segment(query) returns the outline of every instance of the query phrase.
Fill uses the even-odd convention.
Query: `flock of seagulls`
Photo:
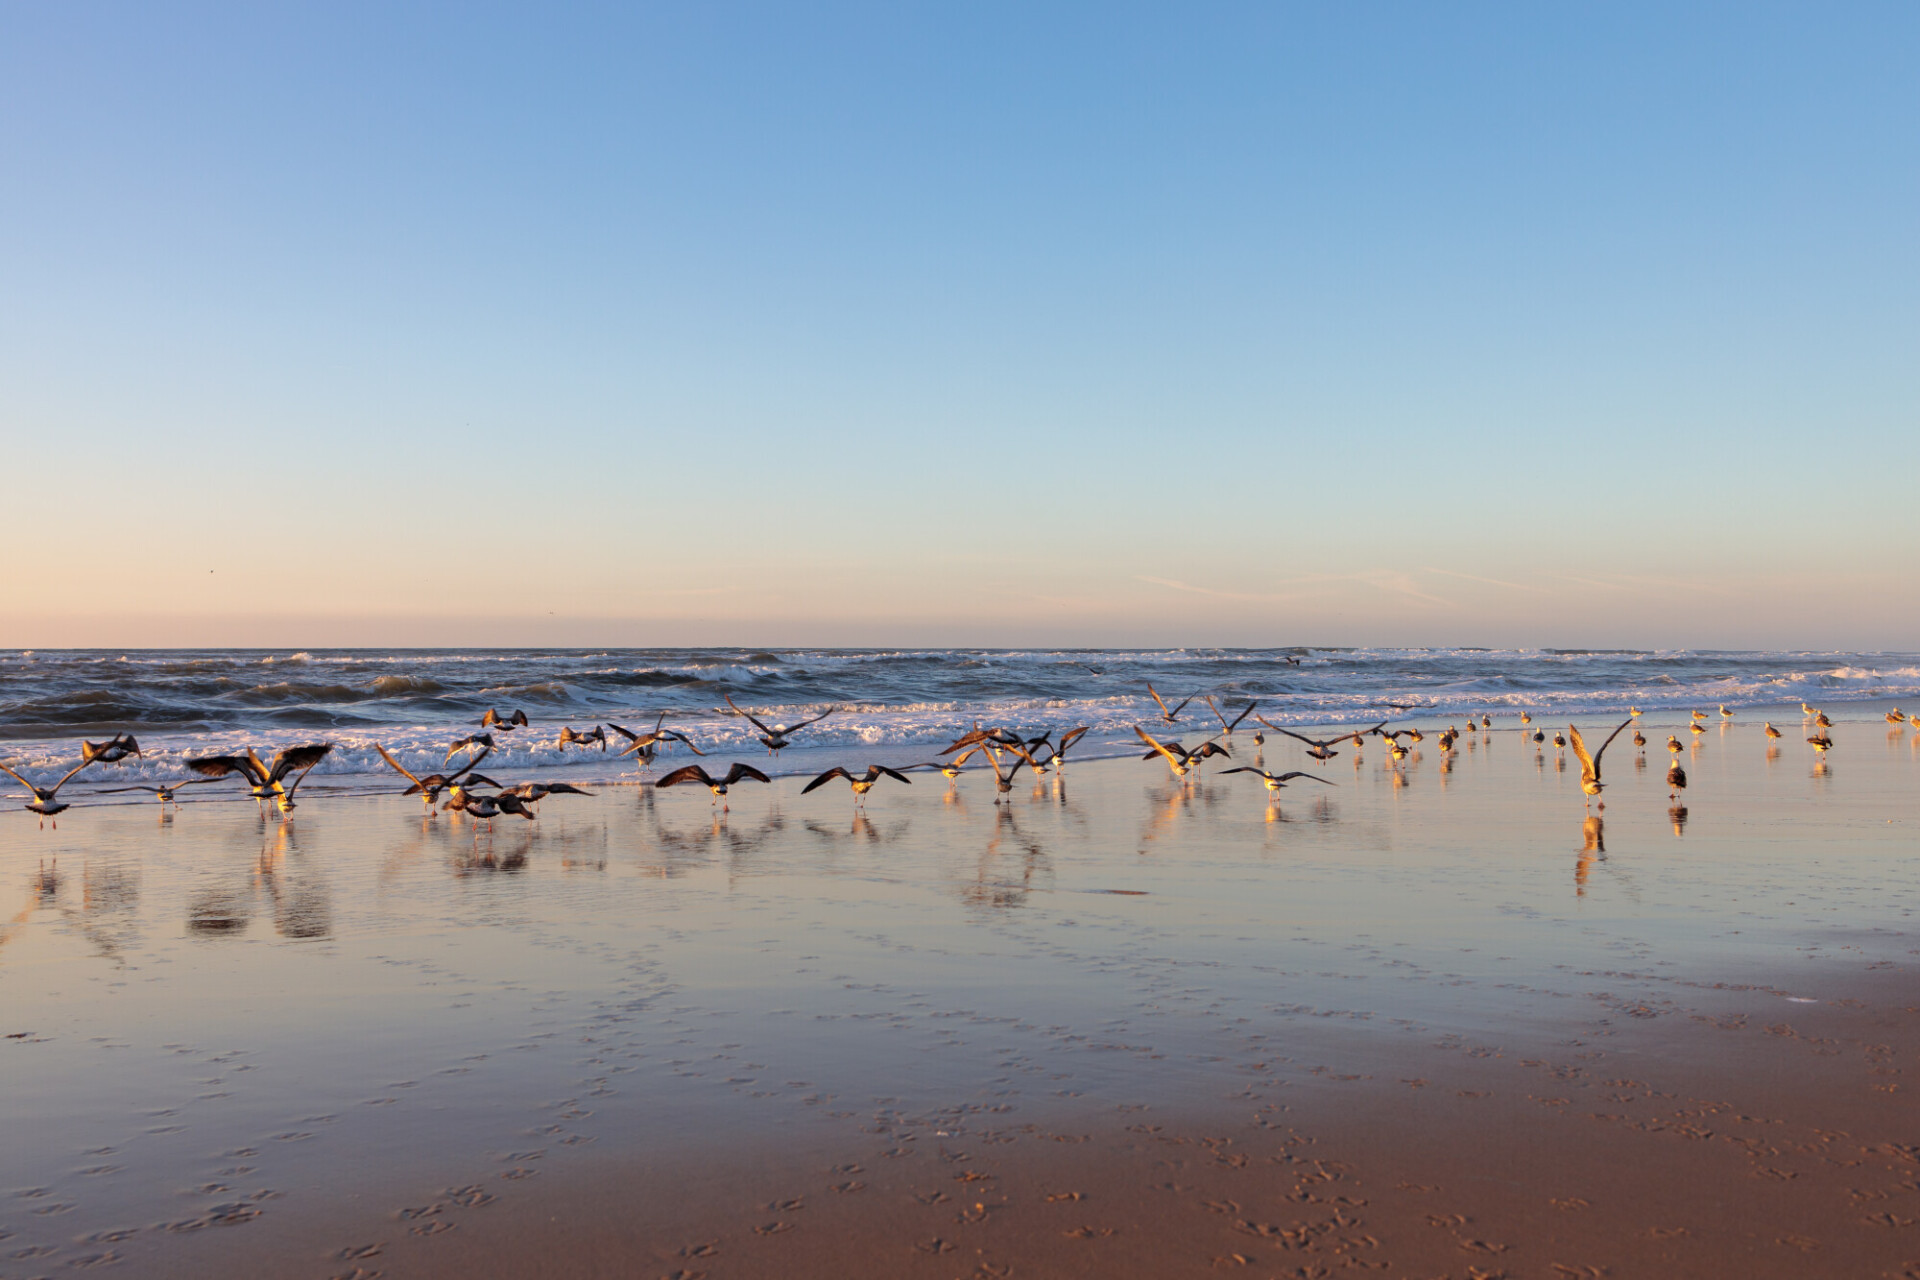
[[[501,784],[478,770],[499,747],[495,736],[533,729],[524,710],[504,715],[489,707],[478,729],[450,743],[442,766],[466,756],[459,768],[419,776],[377,742],[376,753],[409,784],[400,794],[421,796],[427,813],[462,813],[488,826],[501,815],[534,821],[538,804],[550,796],[594,794],[564,782]],[[936,754],[944,758],[898,767],[870,762],[861,772],[840,764],[816,775],[801,790],[805,795],[837,779],[848,783],[856,809],[884,779],[910,785],[913,770],[935,771],[955,784],[975,758],[989,767],[999,797],[1009,797],[1022,768],[1036,776],[1064,770],[1068,751],[1090,731],[1087,726],[1029,737],[1007,728],[976,725]],[[1159,725],[1180,725],[1183,711],[1198,698],[1209,708],[1221,729],[1191,748],[1156,725],[1160,737],[1135,724],[1134,732],[1147,749],[1141,759],[1162,761],[1176,779],[1188,779],[1213,757],[1233,757],[1227,740],[1250,718],[1264,728],[1252,735],[1257,749],[1265,744],[1265,730],[1300,741],[1309,757],[1325,766],[1350,742],[1357,750],[1370,735],[1384,740],[1396,766],[1426,737],[1419,727],[1389,729],[1387,721],[1320,739],[1274,723],[1257,714],[1258,700],[1227,710],[1210,694],[1192,694],[1171,705],[1150,683],[1146,689],[1158,711]],[[110,788],[101,793],[148,791],[164,804],[178,804],[180,789],[235,778],[256,801],[290,815],[303,781],[334,749],[329,742],[287,747],[264,761],[251,746],[232,754],[191,757],[183,763],[193,776],[176,781]],[[556,746],[609,751],[609,729],[623,741],[619,756],[633,755],[644,774],[663,752],[682,746],[698,757],[707,755],[685,731],[666,727],[664,711],[649,730],[635,731],[610,722],[583,730],[563,725]],[[0,768],[32,793],[24,807],[46,823],[72,806],[58,798],[62,788],[86,768],[143,756],[136,738],[123,732],[103,742],[82,741],[80,762],[48,786],[38,785],[4,762]],[[1590,808],[1604,809],[1602,763],[1609,746],[1643,715],[1636,706],[1591,753],[1576,725],[1551,736],[1556,751],[1570,746],[1581,768],[1580,786]],[[674,768],[651,784],[661,789],[694,783],[706,787],[718,807],[738,783],[772,781],[763,771],[736,760],[721,774],[696,763]],[[731,712],[749,721],[771,758],[791,745],[796,735],[839,711],[836,706],[792,724],[766,722],[725,697]],[[1295,780],[1338,785],[1304,769],[1272,773],[1259,758],[1221,771],[1257,775],[1271,798]],[[1808,744],[1822,757],[1833,748],[1830,718],[1802,702]],[[1688,787],[1680,737],[1670,733],[1665,744],[1672,760],[1666,778],[1671,801]],[[1522,711],[1521,733],[1543,750],[1545,728],[1532,728],[1533,715]],[[1437,738],[1443,755],[1453,752],[1463,732],[1451,723]],[[1889,725],[1920,727],[1920,717],[1894,708],[1884,714]],[[1688,719],[1690,732],[1701,735],[1710,713],[1694,709]],[[1467,719],[1467,733],[1492,730],[1491,715]],[[1769,721],[1763,727],[1771,748],[1785,735]],[[1736,713],[1723,704],[1716,709],[1721,724],[1732,722]],[[1644,754],[1647,737],[1636,727],[1631,742]]]

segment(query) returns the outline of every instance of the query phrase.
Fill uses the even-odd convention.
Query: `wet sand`
[[[1,1080],[0,1277],[76,1274],[356,1276],[1334,1275],[1920,1275],[1920,1132],[1905,1071],[1920,1045],[1916,735],[1846,722],[1824,769],[1796,735],[1772,754],[1745,717],[1688,745],[1685,813],[1668,805],[1660,723],[1643,770],[1615,743],[1604,822],[1589,821],[1573,765],[1507,731],[1468,739],[1446,767],[1432,739],[1396,774],[1378,743],[1319,767],[1338,787],[1291,786],[1276,809],[1244,774],[1176,784],[1157,763],[1089,761],[997,805],[988,778],[878,788],[859,819],[844,792],[743,788],[722,817],[702,793],[611,788],[485,835],[397,797],[313,800],[288,825],[240,803],[69,811],[57,833],[16,812],[0,818]],[[1268,767],[1302,768],[1298,744],[1267,745]]]

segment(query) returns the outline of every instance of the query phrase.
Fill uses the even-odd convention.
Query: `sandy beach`
[[[1257,777],[1172,778],[1158,762],[1091,760],[995,801],[988,776],[879,787],[857,815],[843,786],[802,797],[796,779],[736,790],[722,815],[703,791],[607,786],[485,831],[401,797],[340,796],[303,803],[290,823],[234,802],[71,810],[45,832],[17,810],[0,817],[5,1143],[0,1277],[61,1276],[98,1266],[144,1276],[999,1276],[1003,1275],[1498,1276],[1920,1274],[1920,1136],[1906,1071],[1920,1042],[1914,929],[1920,748],[1914,732],[1843,720],[1824,763],[1794,734],[1770,750],[1746,710],[1687,745],[1684,807],[1668,804],[1664,736],[1681,722],[1649,715],[1644,768],[1623,736],[1608,756],[1605,818],[1588,814],[1574,763],[1506,728],[1465,738],[1449,760],[1429,741],[1397,770],[1377,740],[1320,766],[1269,738],[1268,768],[1314,768],[1337,786],[1295,782],[1271,807]]]

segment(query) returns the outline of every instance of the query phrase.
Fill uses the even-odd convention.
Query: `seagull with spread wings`
[[[762,735],[758,740],[766,747],[771,756],[790,745],[791,735],[806,727],[826,718],[837,711],[838,707],[830,707],[819,715],[798,722],[790,726],[782,724],[770,726],[737,706],[728,694],[722,696],[735,713],[749,720]]]
[[[1336,785],[1327,780],[1303,771],[1291,771],[1277,775],[1265,769],[1248,766],[1240,766],[1222,771],[1222,775],[1236,773],[1252,773],[1261,777],[1268,792],[1277,794],[1289,781],[1299,778],[1305,778],[1328,785]]]
[[[33,798],[24,807],[40,816],[40,826],[44,828],[47,818],[55,818],[54,826],[57,831],[57,814],[72,806],[57,800],[58,791],[75,775],[92,763],[92,759],[84,759],[49,787],[40,787],[31,782],[8,765],[0,764],[0,768],[31,791]]]
[[[724,776],[715,779],[702,766],[695,764],[686,765],[665,775],[654,784],[658,788],[665,788],[689,782],[696,782],[710,789],[716,805],[727,794],[730,786],[746,779],[768,784],[771,780],[762,772],[744,763],[734,762]]]
[[[1163,722],[1170,724],[1178,722],[1179,712],[1192,701],[1195,695],[1189,695],[1170,710],[1165,702],[1152,685],[1148,681],[1147,690],[1159,708]]]
[[[1211,695],[1206,695],[1203,699],[1221,722],[1224,735],[1231,736],[1236,728],[1259,706],[1258,700],[1251,701],[1242,708],[1237,716],[1229,721]]]
[[[1568,731],[1573,750],[1582,767],[1581,788],[1589,798],[1589,804],[1600,797],[1605,784],[1601,780],[1601,760],[1606,749],[1617,736],[1633,722],[1631,717],[1616,727],[1597,751],[1590,755],[1577,727],[1569,724]],[[1604,800],[1600,798],[1598,807],[1604,810]]]
[[[238,774],[248,783],[251,796],[257,800],[280,799],[288,794],[284,779],[298,771],[302,776],[333,750],[331,743],[322,743],[286,748],[276,753],[271,764],[263,763],[250,745],[243,754],[190,758],[184,762],[189,769],[212,780]]]
[[[503,732],[511,732],[518,728],[529,726],[529,720],[524,710],[515,710],[508,716],[502,716],[494,708],[489,708],[482,718],[481,725],[483,730],[497,727]]]
[[[483,755],[495,750],[495,741],[491,734],[483,732],[469,735],[452,743],[449,747],[443,764],[450,762],[454,756],[462,751],[477,747],[483,749],[479,753]]]
[[[618,755],[634,754],[643,771],[651,767],[664,745],[676,741],[685,745],[696,755],[705,755],[683,732],[662,729],[666,712],[662,711],[658,717],[655,728],[650,731],[636,732],[609,721],[607,726],[628,740],[628,744]]]
[[[1038,745],[1046,747],[1044,756],[1034,749],[1035,744],[1029,744],[1029,749],[1040,762],[1052,766],[1057,769],[1065,764],[1067,750],[1084,735],[1089,732],[1090,726],[1083,725],[1066,732],[1057,745],[1050,744],[1050,735],[1038,740]]]
[[[82,762],[117,763],[130,756],[144,758],[138,742],[131,734],[123,733],[116,735],[104,743],[82,742]]]
[[[151,793],[163,806],[170,803],[178,805],[177,790],[186,786],[207,784],[216,780],[209,778],[194,779],[163,784],[139,784],[105,789],[98,794],[112,794],[139,791]]]
[[[1041,768],[1023,745],[1006,745],[1002,749],[1018,757],[1010,768],[1003,770],[996,753],[990,744],[982,742],[954,760],[955,768],[964,765],[966,759],[976,753],[984,754],[995,776],[997,792],[995,804],[1001,795],[1010,797],[1015,776],[1023,764],[1039,773]]]
[[[563,751],[569,744],[578,745],[584,748],[596,743],[604,753],[607,749],[606,726],[595,725],[591,730],[583,731],[576,730],[569,726],[563,726],[557,737],[556,747]]]
[[[862,805],[866,794],[882,776],[889,776],[910,785],[912,781],[898,770],[877,764],[870,764],[864,775],[855,775],[843,767],[836,766],[818,775],[803,788],[802,794],[808,793],[834,778],[844,778],[850,783],[856,807]]]
[[[1135,726],[1136,735],[1152,749],[1145,758],[1151,758],[1155,754],[1163,758],[1176,778],[1185,778],[1190,769],[1194,767],[1193,754],[1177,743],[1163,744],[1147,733],[1140,726]]]
[[[421,777],[413,774],[380,744],[376,743],[375,750],[387,764],[408,779],[412,785],[401,794],[406,795],[421,794],[429,816],[435,811],[435,805],[441,792],[445,790],[463,796],[469,786],[485,786],[499,787],[497,782],[473,772],[489,753],[490,749],[480,751],[461,769],[450,775],[436,773]]]
[[[1262,717],[1255,716],[1267,728],[1309,744],[1307,754],[1311,757],[1324,763],[1339,754],[1333,746],[1345,740],[1359,741],[1363,733],[1377,733],[1386,728],[1385,720],[1365,731],[1343,733],[1324,740],[1311,738],[1267,721]]]

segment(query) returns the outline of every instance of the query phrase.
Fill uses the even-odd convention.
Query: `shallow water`
[[[585,1156],[746,1143],[800,1121],[872,1126],[877,1115],[939,1134],[1099,1105],[1156,1106],[1231,1094],[1253,1070],[1280,1081],[1381,1072],[1434,1037],[1553,1039],[1600,1016],[1707,1018],[1844,1001],[1862,976],[1913,965],[1920,737],[1845,723],[1827,763],[1796,740],[1773,750],[1743,721],[1688,744],[1685,810],[1668,805],[1662,725],[1641,769],[1624,735],[1608,754],[1605,820],[1587,812],[1575,765],[1510,733],[1473,734],[1448,759],[1429,741],[1398,770],[1376,743],[1316,766],[1292,742],[1264,751],[1269,768],[1312,768],[1337,786],[1298,781],[1271,806],[1257,779],[1218,772],[1180,783],[1156,762],[1098,760],[1017,788],[1005,805],[982,775],[879,786],[859,814],[843,787],[801,796],[794,780],[738,788],[723,815],[699,792],[618,786],[543,802],[537,823],[502,818],[491,833],[399,797],[316,797],[287,822],[242,803],[72,809],[48,830],[17,810],[0,817],[1,1094],[0,1275],[52,1274],[87,1259],[149,1264],[350,1201],[391,1217],[452,1190],[500,1198]]]

